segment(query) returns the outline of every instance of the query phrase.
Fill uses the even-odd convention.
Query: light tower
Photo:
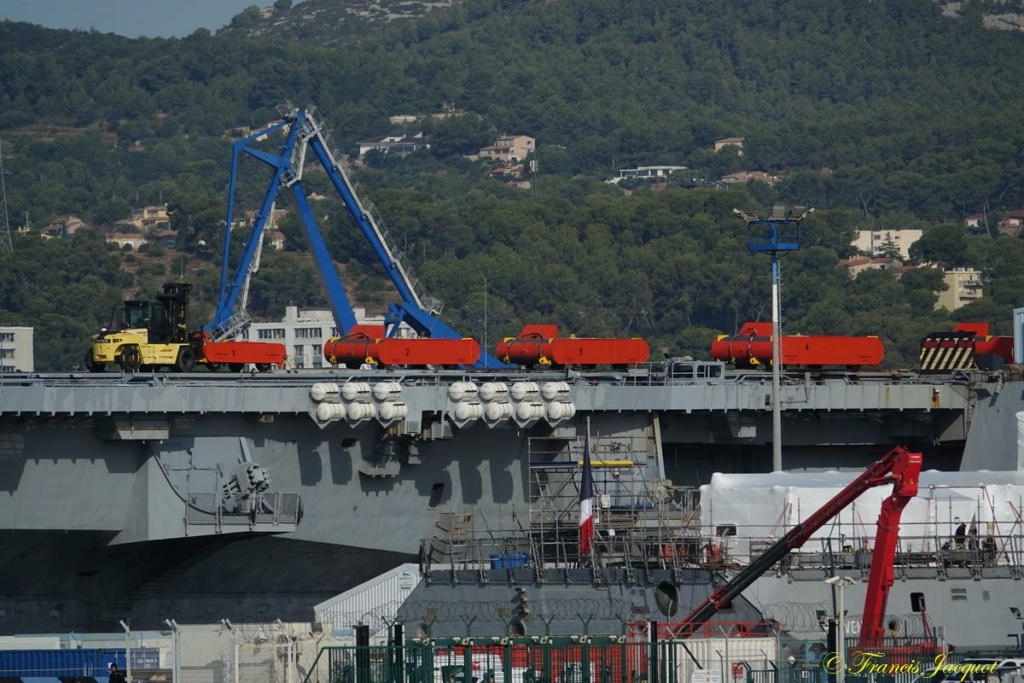
[[[768,253],[771,257],[772,356],[772,412],[773,436],[772,471],[782,471],[781,407],[780,392],[781,350],[781,304],[779,288],[779,252],[797,251],[800,247],[801,235],[800,228],[801,222],[814,208],[773,206],[768,217],[763,219],[751,216],[739,209],[734,209],[733,213],[745,221],[747,228],[747,245],[749,250],[756,253]]]

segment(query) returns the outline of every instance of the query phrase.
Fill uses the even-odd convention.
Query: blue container
[[[490,553],[491,569],[511,569],[529,567],[529,554],[523,553],[508,553],[504,554],[494,553]]]
[[[121,669],[125,669],[125,649],[51,649],[49,650],[0,650],[0,678],[7,677],[34,678],[47,677],[94,677],[105,679],[109,674],[108,665],[115,661]],[[137,659],[133,653],[133,662]]]

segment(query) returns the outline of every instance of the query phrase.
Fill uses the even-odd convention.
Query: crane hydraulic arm
[[[886,484],[893,483],[893,492],[883,504],[879,524],[879,537],[876,541],[868,589],[869,600],[873,592],[879,595],[872,609],[879,611],[878,621],[880,625],[885,606],[885,600],[893,577],[892,562],[898,531],[899,516],[907,502],[917,494],[919,476],[922,464],[922,454],[909,452],[905,447],[898,446],[868,468],[852,482],[802,523],[795,526],[779,540],[705,600],[686,617],[679,632],[681,637],[689,637],[791,551],[800,547],[817,531],[868,489]]]
[[[900,518],[905,507],[918,492],[918,482],[921,465],[919,454],[910,454],[919,456],[915,464],[909,460],[903,464],[900,472],[893,471],[893,493],[883,501],[877,523],[877,529],[866,593],[860,633],[860,646],[865,649],[879,646],[885,636],[884,618],[889,593],[894,581],[894,569],[893,562],[898,539]]]

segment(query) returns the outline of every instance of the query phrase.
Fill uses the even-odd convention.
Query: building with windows
[[[34,327],[24,327],[0,326],[0,372],[34,372]]]
[[[132,208],[132,214],[131,223],[138,229],[143,230],[154,229],[160,227],[167,227],[170,223],[170,218],[167,204],[160,204],[162,205],[147,206],[137,209]]]
[[[971,268],[956,268],[945,272],[944,281],[947,286],[947,290],[938,293],[938,297],[935,305],[936,310],[944,308],[949,311],[953,311],[984,296],[984,290],[981,271]]]
[[[923,233],[922,229],[887,229],[885,230],[857,230],[851,245],[860,252],[875,257],[883,257],[898,258],[905,261],[910,259],[909,248],[920,239]]]
[[[879,270],[888,271],[894,274],[898,279],[906,270],[911,269],[905,265],[899,260],[894,258],[884,257],[871,258],[865,257],[857,257],[853,258],[839,260],[839,265],[845,268],[850,277],[855,279],[863,272],[867,270]]]
[[[278,322],[252,322],[246,338],[253,341],[279,342],[285,345],[287,350],[286,368],[320,368],[329,366],[323,355],[323,345],[330,338],[340,336],[332,315],[329,310],[301,310],[296,306],[287,306],[284,318]],[[384,325],[384,315],[368,316],[364,308],[353,308],[357,324]],[[402,336],[407,336],[404,330]]]
[[[375,150],[387,154],[393,154],[404,155],[424,149],[430,150],[429,138],[423,132],[396,132],[382,137],[358,142],[359,150],[359,158],[363,158],[368,152]]]
[[[503,135],[492,145],[480,149],[478,155],[480,159],[492,159],[505,162],[523,161],[536,150],[536,143],[534,138],[524,135]]]
[[[617,176],[606,182],[616,184],[626,179],[649,180],[664,180],[676,172],[686,170],[686,166],[642,166],[637,168],[625,169],[620,169]]]

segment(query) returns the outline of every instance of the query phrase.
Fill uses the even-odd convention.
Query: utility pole
[[[834,576],[824,580],[828,584],[834,586],[837,590],[838,595],[837,599],[836,618],[837,625],[836,646],[838,666],[836,670],[836,683],[845,683],[846,667],[846,644],[844,594],[845,587],[854,585],[858,582],[848,576]]]
[[[779,253],[798,250],[800,246],[800,223],[808,215],[813,212],[814,208],[774,206],[767,218],[761,219],[747,214],[738,208],[732,212],[745,221],[748,231],[748,250],[757,253],[768,253],[771,257],[772,360],[772,471],[782,471],[781,398],[780,394],[782,345]]]
[[[0,139],[0,255],[2,255],[15,252],[11,235],[4,178],[5,172],[3,163],[4,159],[4,147],[2,139]]]
[[[172,643],[174,649],[172,663],[172,683],[180,683],[180,632],[176,620],[172,619],[166,619],[164,623],[168,626],[172,633]]]
[[[126,683],[132,683],[131,664],[131,652],[132,648],[131,637],[131,630],[130,625],[123,620],[120,620],[119,623],[125,632],[125,637],[126,647],[125,651],[126,673],[125,672]]]

